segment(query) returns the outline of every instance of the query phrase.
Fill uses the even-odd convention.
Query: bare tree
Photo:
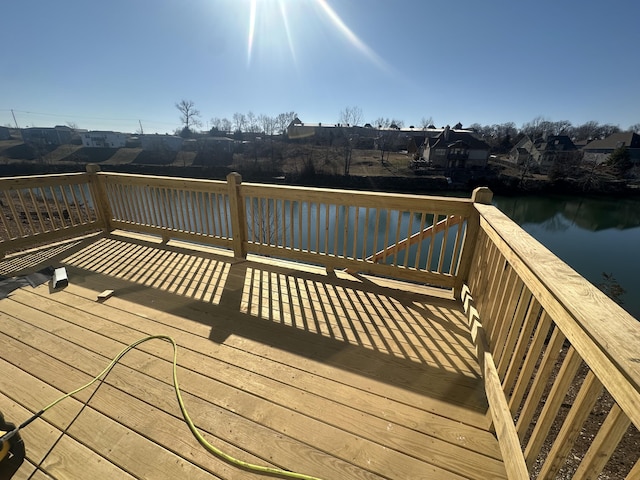
[[[573,128],[573,135],[576,140],[590,140],[599,138],[600,132],[600,126],[598,122],[593,120],[577,126]]]
[[[348,125],[355,126],[360,124],[362,120],[362,109],[356,105],[352,107],[347,107],[340,112],[339,119],[339,123]]]
[[[533,141],[547,134],[552,134],[552,124],[553,123],[541,116],[537,116],[532,121],[524,123],[521,129],[521,133],[528,135]]]
[[[243,132],[246,131],[247,120],[245,114],[237,112],[233,114],[233,126],[235,131],[239,131]]]
[[[290,111],[291,112],[286,112],[278,114],[275,118],[275,122],[276,128],[279,133],[284,134],[290,124],[297,116],[296,112]]]
[[[381,130],[375,140],[376,149],[380,150],[381,158],[380,156],[381,165],[384,165],[385,159],[385,154],[386,152],[388,161],[389,153],[394,146],[397,142],[399,134],[399,132],[388,129],[384,129],[386,130]]]
[[[260,128],[258,123],[258,119],[255,114],[251,111],[249,111],[246,115],[247,127],[247,131],[253,133],[258,133],[260,132]]]
[[[620,126],[616,125],[609,124],[605,124],[601,126],[602,137],[605,138],[615,133],[617,133],[621,132]]]
[[[221,130],[222,122],[222,120],[221,119],[217,117],[212,117],[214,118],[211,118],[210,122],[212,129],[215,129],[219,131]]]
[[[425,129],[430,128],[433,124],[434,123],[433,118],[431,116],[427,118],[423,116],[421,119],[420,123],[420,127],[423,129]]]
[[[376,128],[388,128],[391,123],[391,122],[387,116],[387,118],[381,117],[377,117],[372,123],[372,125]]]
[[[637,124],[630,125],[627,131],[635,133],[640,134],[640,123],[635,123]]]
[[[262,132],[266,135],[272,136],[274,133],[276,120],[274,118],[264,114],[260,114],[257,118],[257,122]]]
[[[559,121],[552,122],[552,127],[554,135],[568,135],[572,132],[573,127],[572,123],[568,120],[561,120]]]
[[[524,123],[521,129],[521,133],[525,134],[534,140],[543,137],[547,136],[570,135],[575,132],[575,130],[570,121],[566,120],[554,121],[550,121],[540,116],[535,118],[530,122]]]
[[[200,111],[195,108],[195,104],[192,100],[188,100],[182,99],[181,101],[175,104],[175,106],[181,114],[181,120],[187,130],[190,130],[192,126],[201,126],[201,122],[199,119],[200,115]]]

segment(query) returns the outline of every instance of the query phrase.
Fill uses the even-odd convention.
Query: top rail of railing
[[[15,250],[37,244],[47,243],[61,238],[74,236],[104,228],[104,219],[96,205],[94,188],[87,173],[29,176],[0,178],[0,252]]]
[[[470,239],[468,233],[469,221],[474,213],[471,199],[365,192],[329,189],[249,184],[242,184],[238,187],[246,231],[242,233],[249,252],[321,264],[330,268],[347,268],[351,270],[398,277],[451,288],[455,287],[465,264],[465,251],[469,249]]]
[[[5,251],[22,247],[37,240],[44,241],[97,228],[108,230],[123,229],[194,241],[231,249],[238,256],[254,253],[322,265],[329,269],[342,268],[416,281],[459,290],[470,262],[469,253],[473,248],[474,217],[473,200],[468,198],[440,197],[242,183],[239,175],[231,174],[226,181],[216,181],[100,172],[97,168],[89,168],[88,173],[2,179],[0,183],[0,199],[4,196],[5,210],[0,238],[0,248]]]
[[[586,452],[573,451],[572,458],[578,465],[571,475],[579,479],[588,473],[592,479],[603,469],[631,425],[640,426],[640,323],[613,301],[529,235],[494,206],[476,204],[480,225],[477,246],[469,276],[469,289],[474,305],[470,312],[472,323],[477,319],[486,338],[486,347],[493,365],[495,398],[505,398],[504,408],[494,416],[503,422],[495,431],[502,432],[511,450],[502,454],[513,460],[522,454],[528,468],[538,465],[537,478],[557,478],[584,425],[595,432],[592,447]],[[635,478],[640,472],[639,451],[634,458],[627,458],[631,465],[628,478]],[[529,478],[527,471],[513,461],[514,478]],[[600,410],[609,410],[605,420],[591,413],[598,401]],[[562,413],[567,404],[571,406],[569,412]],[[611,398],[612,407],[608,406],[606,398]],[[555,427],[558,436],[551,436]],[[508,418],[512,425],[503,423]]]

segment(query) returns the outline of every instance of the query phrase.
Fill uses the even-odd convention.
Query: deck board
[[[0,408],[11,421],[20,421],[62,393],[78,387],[100,371],[125,345],[149,334],[170,334],[179,344],[179,377],[187,407],[199,428],[212,443],[242,460],[290,469],[325,478],[505,478],[498,442],[488,428],[487,406],[475,354],[459,303],[423,293],[417,286],[390,287],[365,277],[330,275],[310,267],[297,268],[277,261],[239,261],[205,248],[190,249],[183,245],[163,245],[152,239],[115,236],[89,238],[71,251],[54,250],[67,269],[71,285],[55,292],[46,285],[18,290],[0,302],[0,341],[2,345],[0,387]],[[262,478],[232,466],[204,451],[190,434],[180,415],[171,384],[170,345],[156,340],[127,355],[82,409],[92,392],[83,392],[47,412],[32,433],[25,430],[28,460],[23,469],[74,479],[81,466],[100,478]],[[114,296],[102,302],[96,301],[98,292],[113,288]]]

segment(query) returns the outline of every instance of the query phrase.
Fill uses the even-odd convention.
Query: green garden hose
[[[194,424],[189,415],[183,401],[177,377],[177,345],[172,337],[165,335],[153,335],[141,339],[129,345],[120,352],[103,371],[86,384],[60,397],[45,407],[13,430],[0,437],[0,443],[8,440],[20,430],[65,399],[89,387],[99,380],[105,378],[113,367],[118,363],[125,354],[145,342],[156,339],[169,342],[173,347],[173,384],[177,399],[184,419],[193,435],[205,449],[226,461],[238,467],[256,472],[288,478],[307,480],[321,480],[316,477],[281,469],[249,463],[236,458],[211,445],[203,436]]]

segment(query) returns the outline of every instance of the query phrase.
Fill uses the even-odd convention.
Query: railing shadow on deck
[[[210,340],[221,344],[232,334],[297,355],[344,369],[399,387],[482,411],[487,410],[480,373],[459,302],[378,285],[368,280],[340,278],[334,274],[322,274],[204,252],[169,244],[111,234],[86,239],[61,253],[51,250],[55,255],[32,267],[31,271],[56,261],[67,268],[70,282],[99,292],[106,288],[114,289],[117,297],[211,326]],[[165,294],[161,305],[150,289]]]

